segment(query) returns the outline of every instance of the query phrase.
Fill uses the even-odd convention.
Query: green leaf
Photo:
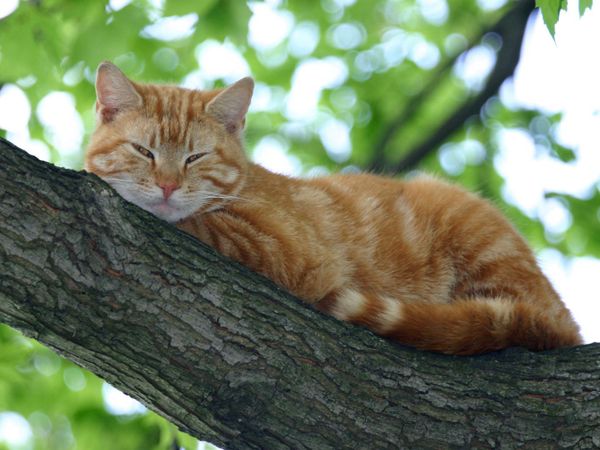
[[[93,16],[89,23],[85,24],[85,33],[81,33],[74,44],[70,54],[71,58],[75,61],[83,60],[89,67],[96,67],[101,60],[108,59],[113,60],[120,55],[127,54],[136,43],[140,41],[139,33],[149,22],[144,10],[136,4],[131,4],[107,17],[101,15]],[[103,45],[98,45],[99,41]]]
[[[163,16],[179,16],[191,13],[197,13],[201,18],[216,6],[218,0],[204,0],[200,2],[191,2],[187,0],[166,0],[163,11]]]
[[[555,24],[557,23],[561,9],[562,9],[566,6],[566,2],[563,3],[564,0],[536,0],[536,5],[540,8],[544,22],[553,38],[555,34]]]
[[[560,145],[556,143],[552,144],[552,155],[561,161],[567,163],[576,160],[577,156],[573,150],[569,148]]]
[[[594,0],[579,0],[579,12],[581,17],[584,13],[585,13],[586,9],[591,9],[593,1]]]
[[[251,14],[250,10],[246,3],[240,2],[233,0],[221,0],[216,7],[206,12],[199,22],[197,30],[204,38],[212,38],[221,41],[229,39],[235,44],[241,45],[245,44],[247,34],[248,24]]]

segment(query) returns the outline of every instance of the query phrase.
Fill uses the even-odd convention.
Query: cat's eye
[[[132,143],[133,148],[143,155],[144,156],[149,159],[154,160],[154,157],[153,153],[142,146],[138,144]]]
[[[189,164],[190,164],[208,154],[206,153],[197,153],[190,156],[186,159],[186,165]]]

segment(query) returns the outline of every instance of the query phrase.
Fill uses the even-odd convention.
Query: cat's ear
[[[142,98],[128,78],[123,74],[119,68],[110,62],[106,61],[100,64],[97,70],[96,81],[96,90],[97,96],[96,109],[99,117],[103,124],[112,121],[117,114],[121,111],[129,109],[134,109],[142,106]]]
[[[225,89],[210,101],[206,107],[206,113],[214,117],[223,123],[230,133],[235,133],[243,128],[245,120],[245,116],[248,110],[250,103],[254,86],[253,78],[245,77]]]

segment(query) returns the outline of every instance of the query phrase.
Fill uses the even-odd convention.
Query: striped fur
[[[363,325],[384,336],[421,349],[460,355],[475,354],[515,346],[538,350],[581,344],[578,328],[568,310],[540,270],[529,247],[508,222],[490,203],[457,187],[429,177],[400,181],[372,175],[340,175],[311,179],[294,179],[270,172],[246,160],[240,135],[253,86],[247,78],[224,90],[203,92],[167,86],[141,85],[129,81],[113,66],[104,62],[98,72],[98,125],[86,154],[86,168],[107,180],[127,199],[176,225],[225,254],[270,278],[315,307],[342,320]],[[132,143],[151,151],[155,158],[149,161]],[[203,156],[187,166],[184,160],[195,153]]]

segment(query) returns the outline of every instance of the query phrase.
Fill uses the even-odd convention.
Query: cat
[[[310,179],[291,178],[271,172],[247,160],[242,141],[246,114],[250,103],[254,84],[251,78],[243,78],[225,89],[202,91],[170,86],[134,83],[109,61],[99,65],[96,78],[97,124],[86,153],[85,168],[104,179],[127,200],[171,223],[231,258],[264,275],[319,310],[347,322],[363,325],[381,335],[420,349],[458,355],[473,355],[518,345],[536,351],[582,344],[578,327],[565,305],[539,268],[527,243],[492,204],[454,185],[424,175],[405,181],[368,174],[341,174]]]

